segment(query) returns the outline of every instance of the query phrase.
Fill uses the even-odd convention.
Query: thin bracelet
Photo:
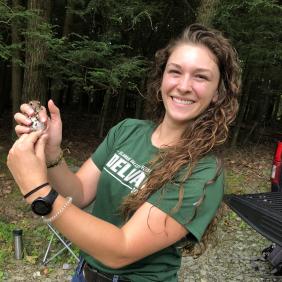
[[[57,212],[57,213],[52,216],[53,217],[47,218],[43,216],[42,217],[44,223],[50,223],[54,221],[59,217],[60,217],[64,210],[71,204],[73,199],[71,198],[73,197],[68,197],[66,198],[67,200],[64,204]]]
[[[47,182],[43,184],[38,186],[39,187],[37,187],[33,189],[22,197],[26,198],[25,199],[37,191],[43,188],[44,187],[48,186],[50,184]]]
[[[47,168],[51,168],[57,166],[62,162],[63,158],[63,151],[62,149],[59,155],[54,161],[46,162],[46,164]]]

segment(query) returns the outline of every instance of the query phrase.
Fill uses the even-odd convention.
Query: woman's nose
[[[179,81],[178,82],[178,87],[179,91],[184,92],[182,93],[191,92],[192,88],[192,83],[191,79],[188,75],[184,75],[186,76],[181,77]]]

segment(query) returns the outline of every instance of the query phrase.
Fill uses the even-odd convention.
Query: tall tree
[[[15,113],[19,108],[21,98],[22,82],[22,71],[20,66],[21,58],[21,54],[19,48],[15,48],[12,55],[12,76],[11,89],[12,105],[13,113]],[[19,22],[17,18],[14,18],[12,22],[11,29],[12,40],[12,44],[17,45],[21,43],[19,32]],[[13,0],[12,3],[14,11],[18,10],[19,8],[20,1],[18,0]]]
[[[219,4],[220,4],[220,0],[201,0],[200,4],[197,11],[197,17],[196,21],[199,23],[203,24],[206,26],[212,26],[213,21]]]
[[[44,73],[43,66],[44,60],[46,59],[47,49],[44,38],[44,33],[49,32],[49,26],[46,24],[49,20],[51,8],[51,0],[28,0],[28,9],[34,11],[34,16],[30,17],[28,21],[26,33],[26,38],[25,42],[26,46],[25,59],[25,68],[24,75],[23,90],[22,101],[27,101],[32,99],[36,99],[45,102],[47,98],[47,79]]]
[[[65,12],[62,31],[62,37],[61,39],[66,42],[71,31],[71,27],[73,22],[74,16],[74,5],[75,1],[73,0],[66,0],[65,3],[66,3]],[[63,87],[62,85],[61,78],[60,76],[57,76],[52,79],[50,79],[51,97],[55,102],[57,105],[61,106],[62,94],[62,90],[66,90],[69,86],[67,85]]]

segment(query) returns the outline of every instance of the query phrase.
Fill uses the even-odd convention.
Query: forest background
[[[7,153],[14,139],[13,114],[18,111],[21,103],[36,99],[44,105],[51,97],[61,109],[64,126],[64,141],[63,146],[67,163],[76,168],[91,154],[111,126],[126,117],[143,118],[146,98],[146,80],[156,50],[165,46],[169,39],[176,36],[189,24],[197,22],[219,29],[230,39],[237,50],[241,61],[243,85],[240,98],[240,110],[230,133],[230,148],[225,149],[225,162],[227,166],[227,180],[231,193],[253,193],[270,190],[269,179],[275,142],[282,139],[282,0],[113,0],[0,0],[0,281],[24,281],[25,277],[42,281],[67,281],[75,265],[73,260],[69,272],[61,269],[66,258],[59,258],[45,268],[39,266],[50,233],[40,220],[35,221],[29,206],[25,204],[6,166]],[[200,260],[195,261],[194,275],[191,267],[181,273],[184,280],[186,273],[191,277],[221,277],[222,281],[234,281],[238,268],[244,276],[248,271],[252,277],[259,276],[257,280],[249,280],[245,277],[244,281],[259,281],[262,275],[255,270],[250,271],[250,265],[244,258],[237,266],[238,258],[228,264],[228,258],[242,253],[242,246],[246,245],[247,258],[251,249],[258,254],[267,243],[240,221],[235,214],[228,212],[222,223],[225,236],[214,250],[221,250],[218,256],[223,262],[207,261],[211,255],[203,256],[202,265]],[[24,230],[24,261],[14,261],[12,230],[17,227]],[[202,272],[205,267],[209,267],[206,276]],[[237,245],[237,252],[232,248]]]
[[[103,137],[111,126],[125,117],[143,118],[147,75],[156,50],[164,46],[170,38],[177,36],[187,25],[197,22],[219,29],[230,39],[238,51],[241,62],[243,87],[240,102],[240,112],[232,128],[231,141],[233,146],[260,139],[280,137],[282,121],[282,104],[281,100],[282,88],[281,72],[282,66],[282,1],[274,0],[177,0],[52,0],[0,0],[0,118],[5,116],[5,121],[12,125],[13,115],[18,110],[21,103],[36,99],[45,105],[48,99],[52,98],[66,115],[65,122],[67,128],[79,126],[87,120],[87,128],[98,136]],[[79,117],[81,122],[75,124],[74,117]]]

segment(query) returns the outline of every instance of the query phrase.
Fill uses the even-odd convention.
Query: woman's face
[[[164,121],[177,125],[187,125],[188,122],[194,119],[207,109],[212,100],[214,103],[218,97],[217,90],[220,78],[220,74],[216,59],[212,52],[206,47],[202,45],[196,45],[182,44],[174,49],[167,62],[163,75],[161,86],[162,99],[166,110]]]

